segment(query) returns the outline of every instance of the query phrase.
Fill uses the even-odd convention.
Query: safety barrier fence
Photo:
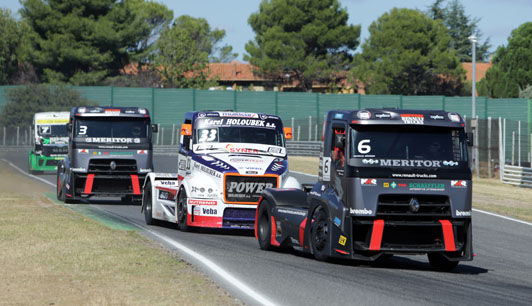
[[[521,167],[517,166],[505,165],[503,172],[502,181],[503,183],[510,184],[522,187],[532,188],[532,168]]]

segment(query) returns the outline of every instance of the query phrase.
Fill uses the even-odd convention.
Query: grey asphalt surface
[[[452,273],[433,272],[425,256],[394,256],[382,264],[368,265],[363,263],[347,261],[328,263],[320,262],[298,252],[269,252],[260,250],[252,232],[245,232],[204,230],[191,233],[179,232],[173,224],[146,227],[151,230],[166,236],[208,258],[275,304],[284,305],[307,305],[311,304],[350,305],[532,305],[532,226],[481,213],[473,212],[473,232],[474,250],[477,255],[472,262],[462,262]],[[115,202],[90,203],[91,208],[104,211],[141,225],[145,224],[139,206],[120,205]],[[208,275],[222,287],[247,304],[259,304],[204,266],[195,258],[176,250],[183,257]],[[176,172],[176,156],[155,155],[155,172]],[[22,169],[26,169],[27,159],[25,150],[13,151],[0,151],[0,157],[7,159]],[[312,183],[316,178],[295,174],[301,182]],[[55,175],[40,175],[44,179],[55,184]],[[154,237],[147,232],[148,237]]]

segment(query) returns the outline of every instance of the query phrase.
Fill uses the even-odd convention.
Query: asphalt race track
[[[146,236],[161,241],[160,235],[164,235],[177,244],[162,242],[206,273],[222,287],[247,304],[306,305],[310,304],[353,305],[530,305],[532,301],[532,224],[513,221],[475,211],[473,215],[473,241],[476,258],[471,262],[463,262],[451,273],[433,272],[425,256],[395,256],[382,263],[373,265],[350,261],[329,263],[320,262],[298,252],[263,252],[251,232],[203,231],[191,233],[179,232],[172,223],[167,226],[146,226],[139,206],[122,205],[111,201],[87,204],[92,209],[102,211],[122,220],[141,225],[148,229]],[[12,151],[0,151],[0,156],[22,169],[27,170],[27,150]],[[155,155],[155,170],[159,172],[176,172],[176,156]],[[196,254],[202,255],[230,274],[235,279],[222,276],[204,264],[204,260]],[[55,175],[42,175],[38,177],[49,181],[50,190],[55,192]],[[314,178],[307,176],[295,175],[303,182],[312,183]],[[176,244],[183,246],[197,253],[183,252]]]

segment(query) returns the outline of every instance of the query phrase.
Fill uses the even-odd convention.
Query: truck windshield
[[[149,123],[147,119],[143,118],[97,118],[91,117],[93,118],[83,118],[76,121],[75,129],[76,137],[115,137],[138,138],[147,138],[149,134]]]
[[[38,125],[37,128],[38,135],[44,137],[67,137],[68,135],[66,124],[62,124],[58,125],[54,125]]]
[[[196,129],[195,143],[211,143],[215,142],[230,143],[250,143],[274,145],[284,147],[284,141],[283,134],[279,131],[275,129],[264,128],[242,127],[233,126],[229,127],[209,127]]]
[[[351,128],[351,146],[350,150],[351,158],[401,159],[404,160],[436,160],[460,162],[467,162],[467,145],[464,131],[459,129],[423,126],[424,127],[399,126],[355,126]]]

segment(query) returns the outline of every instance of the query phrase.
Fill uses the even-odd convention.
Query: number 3
[[[87,130],[87,126],[82,125],[82,126],[79,127],[79,133],[77,134],[82,135],[86,135]]]

